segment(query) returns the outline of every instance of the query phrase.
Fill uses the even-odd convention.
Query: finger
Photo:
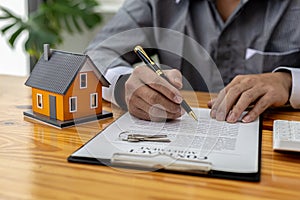
[[[221,103],[224,98],[225,98],[226,92],[226,88],[223,89],[219,92],[217,97],[214,101],[214,103],[213,103],[211,108],[211,112],[210,114],[212,118],[216,118],[216,114],[218,109],[218,107]]]
[[[215,116],[216,120],[220,121],[224,121],[225,120],[228,113],[230,109],[236,101],[238,97],[239,93],[235,93],[236,91],[233,92],[231,89],[225,96],[219,104],[217,109],[216,110]]]
[[[225,88],[226,94],[220,98],[218,97],[220,102],[215,109],[215,118],[220,121],[224,121],[226,119],[229,112],[240,97],[240,95],[251,88],[255,83],[252,81],[248,81],[253,79],[251,79],[244,76],[238,76]]]
[[[219,106],[224,99],[227,93],[227,91],[234,85],[232,82],[229,84],[219,92],[217,96],[214,100],[212,106],[212,110],[211,115],[214,119],[216,116],[216,111],[217,111]]]
[[[211,115],[212,118],[216,118],[217,110],[218,110],[221,103],[224,100],[227,93],[231,88],[237,85],[240,85],[243,80],[244,80],[244,76],[243,75],[239,75],[235,77],[225,88],[221,90],[217,96],[217,97],[212,106]]]
[[[207,102],[207,106],[210,108],[212,108],[212,107],[215,103],[217,99],[218,98],[212,98],[211,100]]]
[[[151,108],[155,110],[152,113],[154,112],[158,116],[162,118],[171,118],[169,119],[177,118],[182,115],[182,110],[180,104],[176,104],[165,97],[159,93],[156,92],[146,85],[144,85],[134,91],[131,96],[126,96],[126,103],[127,101],[129,111],[133,111],[134,109],[132,108],[136,107],[142,110],[147,113],[149,113]],[[162,113],[166,113],[166,115],[164,114]]]
[[[241,84],[237,84],[228,89],[228,90],[224,98],[223,98],[216,111],[216,119],[220,121],[224,121],[226,119],[227,115],[240,96],[243,92],[247,90],[249,86]]]
[[[180,104],[177,104],[171,101],[163,95],[153,90],[147,86],[143,86],[143,87],[138,88],[135,93],[135,96],[137,96],[142,99],[149,105],[160,105],[169,113],[173,114],[177,114],[181,112],[181,108]]]
[[[134,95],[138,88],[145,87],[146,90],[150,88],[144,86],[146,85],[142,82],[142,80],[137,75],[135,71],[135,69],[128,79],[125,83],[125,95],[127,106],[129,102],[128,100]]]
[[[169,79],[170,83],[178,89],[182,89],[183,85],[182,80],[182,75],[180,71],[176,69],[171,69],[173,70],[165,70],[163,71],[168,79]]]
[[[167,111],[166,110],[163,106],[159,105],[160,104],[152,105],[148,104],[147,102],[137,96],[135,96],[131,98],[132,103],[130,103],[128,109],[131,114],[139,118],[140,118],[153,121],[162,121],[162,119],[175,119],[181,116],[183,114],[180,109],[180,111],[176,113],[171,113]]]
[[[156,116],[150,115],[148,115],[150,114],[140,109],[136,108],[136,110],[132,113],[131,114],[136,117],[140,119],[142,119],[155,122],[159,122],[166,121],[168,119],[175,119],[179,117],[173,118],[167,118],[165,117],[161,118],[155,115]]]
[[[161,119],[176,119],[181,116],[184,112],[181,112],[181,109],[180,112],[174,113],[167,112],[164,107],[158,104],[159,105],[154,105],[150,107],[148,112],[151,119],[151,121],[157,121],[157,120],[161,121]]]
[[[246,116],[244,116],[242,120],[244,123],[248,123],[253,121],[271,105],[273,104],[273,100],[268,95],[264,95],[263,97],[259,99],[253,108],[253,109],[248,112]]]
[[[134,106],[135,107],[129,107],[128,110],[130,114],[140,119],[146,120],[150,121],[150,118],[148,113],[143,110],[138,108]]]
[[[167,97],[167,98],[175,103],[179,103],[178,104],[182,102],[182,97],[178,89],[176,88],[170,83],[166,80],[159,76],[157,76],[157,74],[147,67],[145,66],[140,66],[135,69],[133,73],[135,73],[134,75],[140,78],[142,82],[148,85],[155,90],[160,93]]]
[[[136,117],[140,119],[144,119],[145,120],[157,122],[166,121],[167,117],[165,117],[161,118],[157,116],[149,115],[149,113],[144,111],[145,110],[140,109],[136,107],[134,108],[132,108],[134,109],[130,111],[131,114]]]
[[[233,107],[226,119],[227,122],[234,123],[238,120],[244,111],[254,102],[260,97],[264,94],[264,93],[263,89],[258,87],[254,87],[242,93],[236,104]]]

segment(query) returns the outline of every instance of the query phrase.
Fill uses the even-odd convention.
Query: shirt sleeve
[[[114,92],[116,84],[119,78],[123,75],[132,73],[133,69],[132,67],[122,66],[118,67],[108,69],[105,75],[106,79],[110,82],[111,86],[107,88],[105,87],[102,88],[103,97],[104,99],[113,103],[119,106],[115,98]]]
[[[279,71],[282,70],[286,70],[290,71],[290,72],[292,76],[292,88],[290,97],[289,101],[292,107],[298,109],[300,108],[300,68],[282,67],[277,67],[273,72]]]

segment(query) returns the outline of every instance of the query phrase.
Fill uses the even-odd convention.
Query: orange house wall
[[[55,96],[56,98],[56,105],[57,119],[63,121],[64,116],[63,111],[64,110],[63,107],[64,107],[63,102],[63,95],[58,94],[34,88],[32,88],[32,109],[34,113],[36,113],[41,114],[46,116],[50,116],[49,99],[49,95]],[[43,106],[42,108],[38,108],[37,105],[37,94],[41,94],[43,99]]]
[[[92,72],[81,72],[83,73],[87,73],[87,88],[80,89],[80,73],[78,73],[78,74],[67,92],[63,99],[64,108],[64,120],[68,120],[78,118],[96,115],[102,113],[102,85],[101,83],[95,75],[94,72],[90,71]],[[72,97],[77,97],[77,112],[71,113],[70,114],[69,107],[69,98]],[[98,107],[95,109],[91,109],[90,106],[90,94],[92,94],[93,93],[98,93]]]
[[[46,116],[50,116],[49,99],[49,95],[56,96],[56,107],[57,119],[61,121],[71,120],[73,119],[90,116],[96,115],[102,113],[102,85],[101,83],[92,71],[90,72],[82,72],[87,74],[87,88],[80,89],[80,76],[78,72],[78,74],[65,95],[62,95],[45,91],[40,89],[32,88],[32,106],[33,112],[41,114]],[[90,108],[90,93],[98,93],[98,106],[95,110]],[[70,113],[69,108],[69,97],[77,97],[77,112]],[[37,93],[42,94],[43,98],[43,108],[41,109],[37,107]]]

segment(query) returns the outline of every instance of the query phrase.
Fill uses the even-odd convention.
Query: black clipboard
[[[169,168],[162,165],[154,165],[150,166],[146,165],[141,165],[134,163],[114,162],[113,158],[115,155],[110,159],[106,159],[99,157],[92,157],[94,156],[87,157],[83,157],[74,155],[78,151],[83,148],[96,137],[102,132],[99,133],[90,140],[84,145],[82,146],[71,155],[67,158],[68,162],[77,163],[81,163],[99,165],[115,167],[129,168],[134,169],[149,171],[149,170],[153,171],[171,173],[198,176],[227,179],[245,181],[256,182],[260,182],[261,170],[261,159],[262,137],[262,120],[261,116],[259,120],[258,147],[258,168],[257,172],[249,173],[240,173],[221,171],[205,168],[205,167],[198,170],[190,169],[179,168],[177,167]]]

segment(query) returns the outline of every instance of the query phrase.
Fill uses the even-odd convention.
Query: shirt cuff
[[[294,108],[299,109],[300,107],[300,70],[299,68],[283,67],[277,67],[273,72],[279,71],[282,70],[287,70],[291,72],[292,78],[292,88],[290,97],[289,101],[291,106]]]
[[[111,85],[108,88],[104,87],[102,89],[103,99],[104,99],[114,104],[119,106],[114,96],[114,92],[116,84],[120,77],[121,76],[123,75],[132,73],[133,69],[134,68],[121,66],[122,67],[116,67],[108,69],[106,73],[105,74],[105,78],[109,81]]]

